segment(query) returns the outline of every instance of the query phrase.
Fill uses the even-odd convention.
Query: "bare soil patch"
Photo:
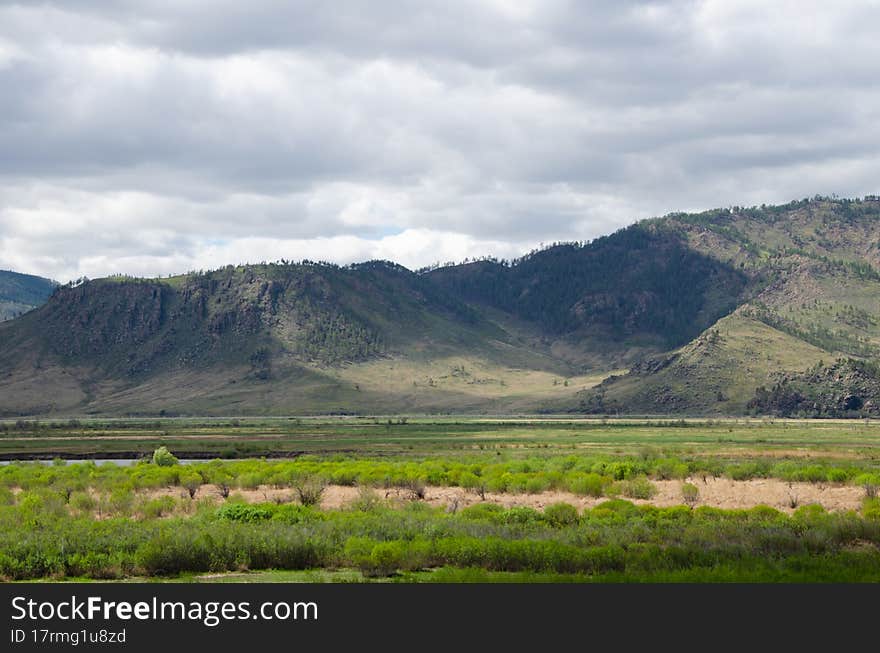
[[[777,479],[757,479],[738,481],[723,478],[713,479],[690,478],[686,481],[692,483],[699,489],[698,505],[727,509],[739,509],[765,505],[789,513],[801,505],[818,504],[831,511],[859,510],[865,492],[858,486],[796,482],[791,483]],[[563,491],[547,491],[539,493],[486,493],[485,498],[458,487],[427,486],[425,492],[425,502],[433,506],[461,508],[483,502],[498,504],[506,508],[524,506],[541,510],[550,504],[562,502],[572,504],[580,510],[594,507],[608,499],[582,496]],[[297,503],[296,492],[292,489],[261,486],[255,489],[232,489],[232,493],[242,496],[248,502]],[[636,504],[647,504],[664,507],[684,504],[681,489],[683,481],[673,480],[652,481],[658,492],[651,500],[629,499]],[[325,509],[345,508],[360,497],[359,487],[331,485],[325,489],[320,506]],[[377,488],[373,490],[379,499],[400,504],[413,500],[408,490],[401,488]],[[219,488],[212,485],[202,485],[194,497],[198,499],[209,497],[222,500]],[[169,495],[187,497],[186,491],[179,488],[167,488],[151,492],[152,496]]]

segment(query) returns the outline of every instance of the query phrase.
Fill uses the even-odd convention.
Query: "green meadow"
[[[10,463],[0,466],[0,576],[6,580],[167,580],[188,582],[851,582],[880,580],[880,424],[870,421],[706,420],[424,417],[384,417],[9,421],[0,424],[0,452]],[[723,509],[702,503],[699,493],[712,478],[738,483],[762,479],[856,492],[860,500],[852,510],[829,510],[815,503]],[[453,488],[469,501],[442,504],[426,500],[426,488]],[[677,506],[650,503],[661,482],[682,488]],[[540,506],[516,505],[516,496],[557,496],[589,501],[549,500]],[[349,493],[346,503],[321,505],[333,488]],[[127,464],[75,459],[129,457]]]

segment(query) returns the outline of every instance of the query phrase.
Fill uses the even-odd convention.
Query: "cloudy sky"
[[[515,256],[543,242],[592,239],[643,217],[721,206],[784,202],[818,193],[857,196],[880,191],[880,2],[719,0],[670,2],[481,0],[286,1],[276,0],[92,0],[11,3],[0,0],[0,267],[66,279],[120,272],[153,276],[246,261],[311,258],[347,262],[385,257],[412,267],[482,255]]]

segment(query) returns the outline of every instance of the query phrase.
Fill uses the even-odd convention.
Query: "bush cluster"
[[[676,572],[717,574],[720,569],[736,571],[770,564],[789,568],[793,560],[824,557],[833,562],[858,552],[858,565],[867,565],[880,579],[880,510],[877,499],[865,499],[862,513],[828,513],[819,506],[803,506],[790,515],[766,507],[744,510],[636,505],[624,499],[609,500],[580,513],[570,504],[554,504],[541,511],[528,508],[503,508],[495,504],[475,504],[453,514],[415,502],[397,510],[378,503],[363,509],[324,511],[296,504],[247,504],[233,501],[217,506],[199,503],[192,514],[167,517],[149,509],[132,517],[94,518],[65,503],[62,495],[41,488],[20,492],[10,504],[0,505],[0,576],[9,579],[76,577],[111,578],[250,569],[293,569],[355,567],[374,577],[437,567],[476,568],[491,571],[575,574],[617,574],[622,578]]]

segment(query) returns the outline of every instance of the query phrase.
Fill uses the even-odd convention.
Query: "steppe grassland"
[[[878,485],[878,424],[863,421],[675,420],[588,420],[568,418],[439,418],[387,416],[370,418],[94,420],[3,423],[2,454],[103,457],[126,453],[145,462],[125,467],[90,463],[16,463],[0,468],[2,539],[0,543],[0,573],[10,579],[43,578],[211,577],[247,570],[246,580],[309,573],[326,580],[627,580],[880,580]],[[145,456],[164,445],[180,456],[295,454],[293,459],[208,460],[190,464],[157,465]]]

